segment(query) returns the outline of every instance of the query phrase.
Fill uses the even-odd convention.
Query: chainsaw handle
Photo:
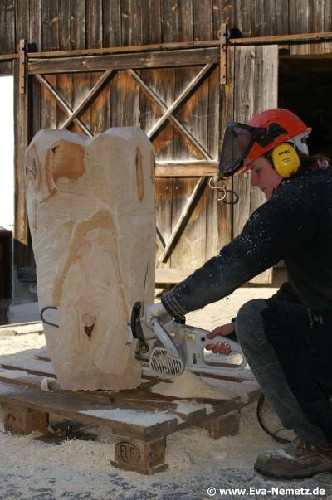
[[[151,325],[155,334],[162,343],[169,354],[175,358],[180,358],[180,355],[178,350],[170,337],[166,331],[161,325],[157,319],[153,318],[151,322]]]
[[[227,336],[223,337],[224,336],[218,336],[211,339],[205,336],[202,336],[201,340],[204,346],[204,347],[208,345],[216,345],[226,343],[230,346],[231,350],[231,352],[238,352],[242,354],[242,350],[240,345],[238,342],[228,339]]]
[[[226,343],[230,346],[231,350],[230,355],[233,351],[233,353],[238,353],[242,355],[242,364],[238,367],[242,369],[246,367],[247,363],[246,359],[243,354],[242,348],[238,342],[230,339],[226,336],[217,336],[211,339],[209,339],[206,335],[207,332],[201,328],[200,333],[200,339],[204,348],[208,345],[217,345],[220,343]],[[226,356],[223,354],[218,352],[222,356]],[[196,341],[197,343],[197,336]]]

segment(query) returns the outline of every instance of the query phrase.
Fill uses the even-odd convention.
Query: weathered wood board
[[[25,166],[27,209],[37,270],[38,301],[41,311],[45,308],[55,308],[55,320],[44,324],[47,343],[56,375],[63,389],[85,390],[110,389],[119,390],[137,387],[142,379],[140,365],[133,357],[132,346],[128,344],[128,323],[134,302],[151,303],[154,297],[155,216],[154,209],[154,161],[150,141],[139,127],[111,128],[93,138],[85,138],[67,131],[53,130],[42,130],[34,137],[27,150]]]

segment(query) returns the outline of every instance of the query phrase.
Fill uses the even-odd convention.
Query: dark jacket
[[[167,310],[177,319],[183,318],[186,313],[201,308],[226,296],[258,274],[284,259],[287,270],[289,286],[299,302],[311,308],[332,310],[332,174],[330,170],[317,170],[304,173],[298,177],[283,181],[269,200],[252,213],[241,233],[221,250],[219,254],[208,261],[185,280],[163,295],[162,301]]]

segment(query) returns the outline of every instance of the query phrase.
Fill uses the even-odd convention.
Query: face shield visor
[[[218,168],[218,178],[230,176],[240,169],[254,144],[257,143],[264,148],[269,144],[274,141],[274,139],[286,131],[277,124],[271,124],[268,129],[264,128],[256,127],[241,123],[231,122],[227,125],[222,144],[220,158]]]

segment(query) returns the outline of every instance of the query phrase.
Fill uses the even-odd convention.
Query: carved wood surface
[[[37,269],[39,308],[54,307],[59,309],[59,328],[45,323],[46,339],[58,380],[64,389],[127,389],[137,387],[141,379],[140,365],[133,357],[132,346],[128,345],[128,323],[134,302],[151,303],[154,296],[154,275],[155,229],[153,156],[150,142],[139,127],[112,128],[91,139],[60,130],[42,130],[34,137],[27,151],[25,166],[28,217]]]

